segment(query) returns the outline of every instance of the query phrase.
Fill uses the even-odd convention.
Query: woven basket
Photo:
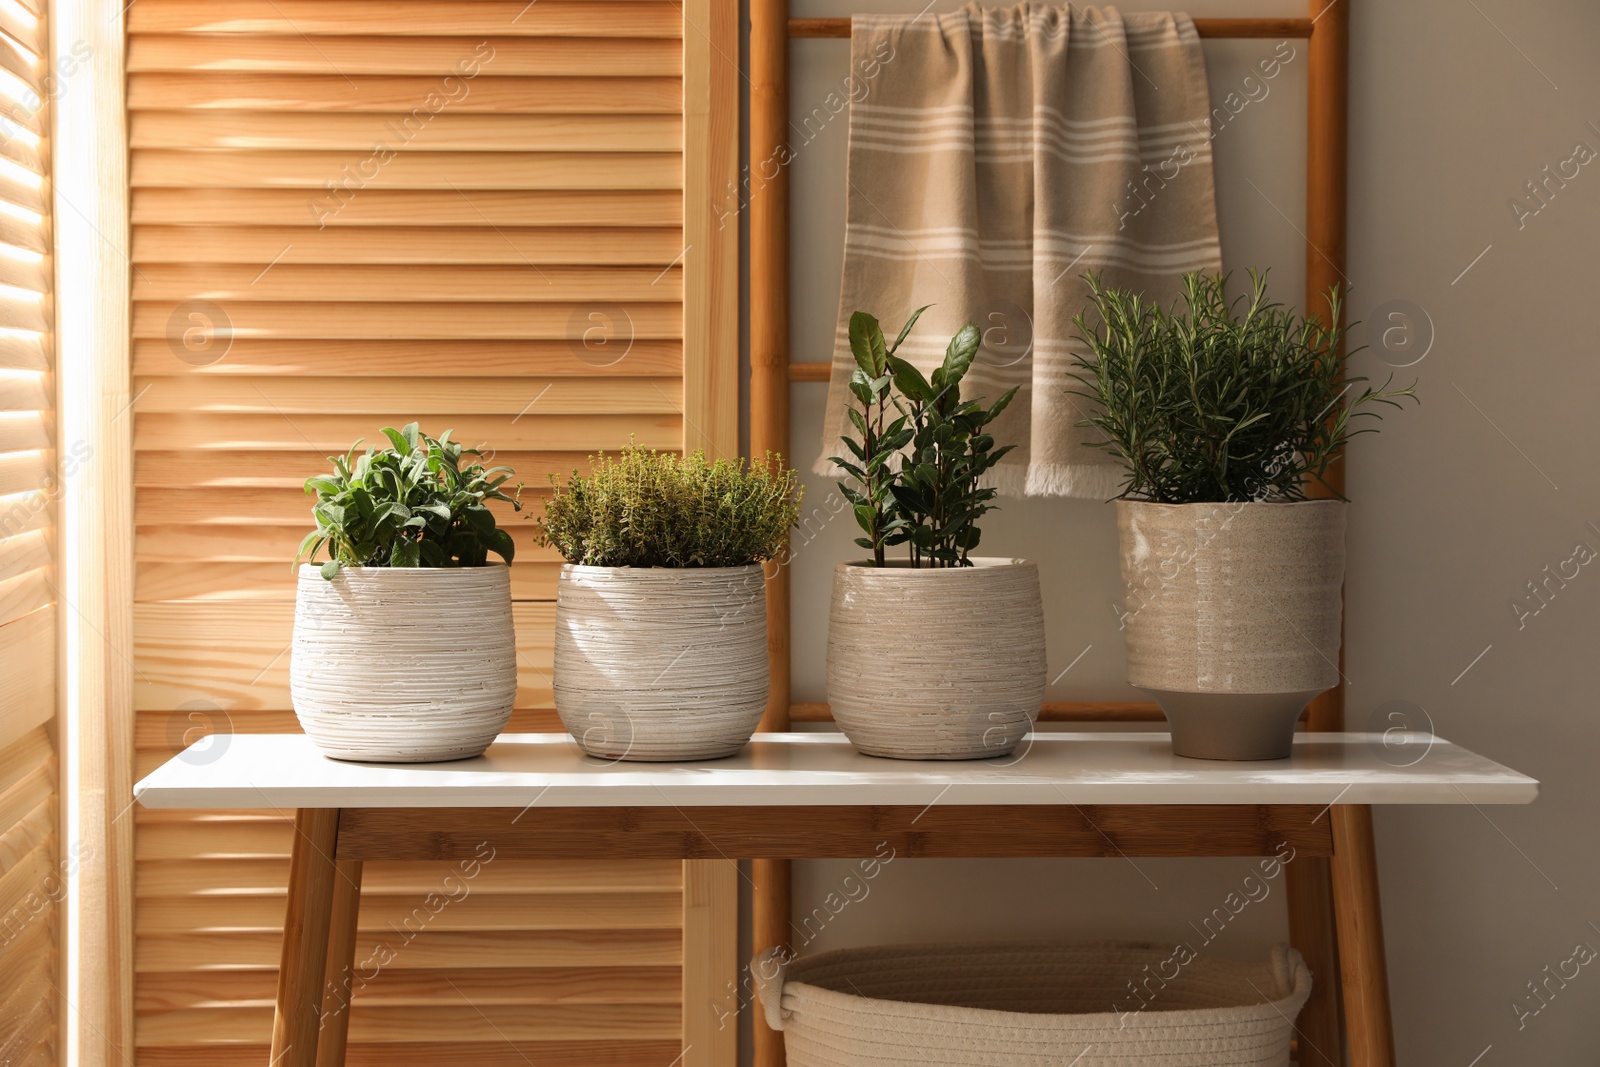
[[[758,956],[752,967],[768,1026],[784,1031],[789,1067],[927,1067],[931,1064],[1014,1067],[1287,1067],[1294,1019],[1311,992],[1311,976],[1299,954],[1282,945],[1265,962],[1252,964],[1204,956],[1176,957],[1174,946],[1132,942],[1028,943],[889,946],[841,950],[784,962],[779,949]]]

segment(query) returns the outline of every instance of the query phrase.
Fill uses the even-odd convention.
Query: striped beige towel
[[[853,69],[875,73],[855,96],[850,118],[848,217],[841,300],[819,473],[837,475],[825,458],[840,453],[851,366],[846,324],[856,309],[873,312],[892,334],[913,308],[934,303],[900,353],[924,369],[936,365],[949,338],[967,321],[978,323],[986,342],[963,391],[992,399],[1014,385],[1020,393],[994,430],[998,441],[1019,446],[994,472],[1001,492],[1107,498],[1119,490],[1120,476],[1105,454],[1088,446],[1084,401],[1066,395],[1079,344],[1071,320],[1086,304],[1085,271],[1100,271],[1110,284],[1139,288],[1164,304],[1176,296],[1182,271],[1220,269],[1204,64],[1195,28],[1187,15],[1028,5],[999,10],[968,6],[952,14],[913,17],[856,16],[853,21]]]

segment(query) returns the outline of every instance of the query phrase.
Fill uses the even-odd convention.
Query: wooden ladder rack
[[[1320,980],[1298,1023],[1300,1063],[1309,1067],[1342,1067],[1346,1047],[1353,1067],[1393,1067],[1394,1056],[1370,811],[1362,805],[1334,805],[1329,810],[1337,852],[1349,858],[1335,867],[1326,859],[1308,858],[1285,868],[1291,939],[1318,977],[1340,974],[1341,983]],[[1303,39],[1308,41],[1305,306],[1309,312],[1332,285],[1343,284],[1346,259],[1349,0],[1309,0],[1306,18],[1195,18],[1198,36],[1209,39]],[[750,448],[753,455],[790,451],[790,391],[792,383],[827,382],[831,365],[789,361],[789,195],[787,166],[753,184],[750,197]],[[789,19],[788,0],[750,0],[750,160],[771,159],[786,144],[789,121],[789,46],[792,39],[849,39],[850,18]],[[791,704],[789,572],[779,566],[768,580],[769,644],[772,690],[762,729],[785,730],[794,722],[831,721],[826,704]],[[788,860],[754,860],[753,932],[757,949],[788,942],[791,918]],[[1044,705],[1041,721],[1096,722],[1161,721],[1161,710],[1151,703],[1059,702]],[[1372,929],[1349,945],[1337,946],[1332,919],[1334,893],[1368,919]],[[1343,693],[1338,687],[1313,701],[1306,714],[1309,730],[1342,730]],[[755,1022],[756,1067],[782,1067],[782,1036]],[[1342,467],[1334,468],[1328,481],[1342,492]]]

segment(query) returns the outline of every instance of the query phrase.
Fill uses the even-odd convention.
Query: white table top
[[[503,735],[482,757],[449,763],[384,765],[343,762],[323,758],[305,735],[237,735],[201,740],[138,783],[134,794],[145,807],[247,809],[314,807],[579,807],[996,804],[1521,804],[1536,799],[1538,782],[1441,739],[1418,734],[1399,747],[1394,735],[1359,734],[1299,734],[1290,760],[1262,762],[1217,762],[1174,757],[1165,732],[1032,734],[1012,756],[982,761],[900,761],[861,756],[839,733],[760,734],[741,753],[728,759],[695,763],[614,763],[584,756],[566,734]]]

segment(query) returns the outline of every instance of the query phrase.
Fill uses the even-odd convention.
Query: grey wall
[[[1384,809],[1376,817],[1400,1061],[1410,1067],[1593,1064],[1600,1060],[1600,965],[1583,967],[1536,1015],[1527,984],[1600,939],[1595,702],[1600,569],[1585,566],[1536,613],[1519,615],[1512,602],[1583,543],[1600,550],[1594,401],[1600,381],[1592,330],[1600,206],[1600,165],[1585,166],[1536,213],[1519,219],[1507,203],[1582,142],[1599,151],[1600,6],[1575,0],[1518,6],[1509,0],[1352,0],[1350,304],[1354,319],[1384,314],[1391,364],[1426,355],[1399,375],[1419,377],[1423,402],[1352,447],[1347,480],[1352,499],[1347,624],[1348,723],[1358,729],[1401,706],[1448,737],[1542,779],[1545,795],[1532,807]],[[822,923],[814,911],[843,886],[851,864],[797,863],[795,905],[816,950],[865,942],[1044,934],[1176,937],[1238,885],[1254,865],[1236,860],[968,862],[894,861],[853,902]],[[1048,699],[1130,699],[1111,604],[1118,594],[1112,509],[1096,502],[1012,500],[985,525],[985,547],[1038,560],[1044,577],[1052,677],[1084,653]],[[1303,282],[1304,43],[1295,61],[1214,140],[1226,265],[1271,267],[1274,292],[1297,304]],[[844,215],[844,115],[800,146],[793,168],[793,359],[827,359],[836,310]],[[847,517],[803,532],[794,565],[795,700],[820,700],[830,568],[855,553]],[[796,42],[791,102],[797,122],[840,86],[849,69],[844,42]],[[1281,886],[1228,930],[1216,951],[1250,956],[1284,935]],[[1213,97],[1235,88],[1277,41],[1207,43]],[[818,454],[823,386],[795,386],[792,460],[804,471]],[[915,0],[795,0],[796,17],[920,9]],[[1287,0],[1208,0],[1197,15],[1301,15],[1305,8]],[[808,477],[809,504],[824,507],[832,483]],[[1390,368],[1368,351],[1354,365],[1382,377]]]

